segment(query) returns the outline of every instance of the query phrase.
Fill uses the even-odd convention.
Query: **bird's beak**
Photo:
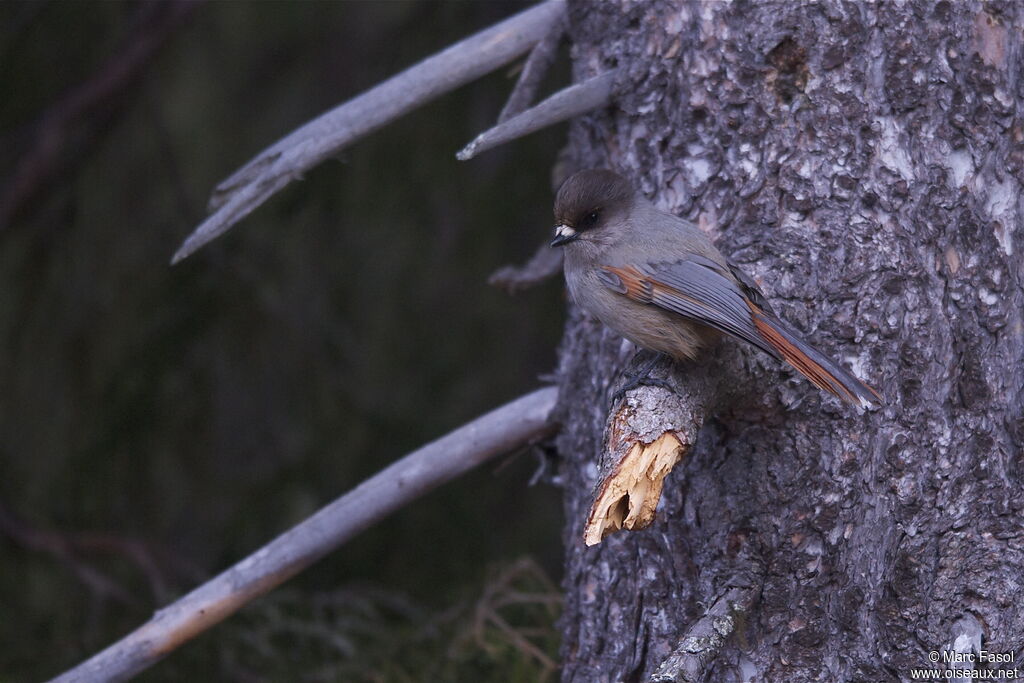
[[[580,237],[579,233],[571,227],[565,224],[561,224],[555,227],[555,236],[549,246],[556,247],[563,246],[568,243],[574,241]]]

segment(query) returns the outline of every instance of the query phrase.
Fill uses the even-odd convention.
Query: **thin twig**
[[[562,250],[554,249],[545,241],[538,248],[532,257],[524,265],[505,265],[494,272],[488,279],[488,284],[502,289],[511,294],[530,288],[559,273],[562,269]]]
[[[91,592],[95,598],[100,600],[108,598],[127,605],[137,605],[139,601],[121,585],[77,556],[68,538],[58,533],[32,526],[18,517],[0,501],[0,535],[8,537],[21,546],[29,550],[51,555],[65,565]]]
[[[509,62],[527,51],[548,32],[553,22],[560,21],[565,11],[564,0],[547,1],[453,45],[309,122],[267,148],[217,187],[210,201],[211,215],[188,237],[172,258],[172,264],[180,261],[226,231],[282,188],[301,177],[304,172],[337,153],[347,145],[422,105]]]
[[[487,624],[493,626],[504,636],[505,640],[527,657],[533,658],[543,669],[541,681],[557,669],[557,664],[539,647],[528,639],[531,629],[511,626],[501,613],[503,607],[518,606],[537,603],[548,607],[561,605],[561,596],[557,588],[535,562],[528,558],[522,558],[507,568],[494,580],[489,582],[476,606],[473,628],[473,635],[478,647],[493,654],[497,650],[487,639]],[[550,591],[550,595],[531,595],[526,597],[515,591],[514,586],[524,578],[536,580]],[[547,634],[548,630],[540,630],[539,634]]]
[[[166,2],[142,6],[139,11],[139,27],[120,51],[105,62],[93,76],[71,90],[43,113],[35,127],[32,145],[19,159],[9,181],[0,192],[0,231],[7,227],[50,184],[80,161],[102,138],[130,91],[154,60],[160,49],[200,4],[191,0],[173,0]],[[78,140],[77,144],[68,144],[71,138]]]
[[[495,456],[540,437],[553,429],[549,417],[557,398],[557,389],[549,387],[533,392],[488,413],[395,462],[248,557],[154,615],[150,621],[90,659],[53,680],[63,683],[86,683],[124,680],[142,671],[184,643],[234,613],[244,605],[284,582],[362,531],[413,500]]]
[[[611,70],[582,82],[561,90],[537,105],[480,134],[456,155],[459,160],[466,161],[484,151],[606,105],[612,100],[618,70]]]
[[[499,123],[503,122],[525,110],[534,99],[540,85],[555,59],[560,42],[565,29],[564,16],[554,23],[547,34],[533,48],[523,66],[518,79],[498,118]]]

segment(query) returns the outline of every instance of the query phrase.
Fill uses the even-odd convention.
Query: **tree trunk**
[[[632,347],[584,313],[572,310],[561,349],[560,398],[564,427],[559,439],[567,519],[563,675],[565,681],[648,681],[717,600],[738,585],[753,598],[731,637],[699,667],[698,678],[715,681],[889,681],[911,679],[911,668],[930,667],[930,651],[1013,653],[1024,676],[1024,494],[1022,488],[1024,337],[1021,242],[1024,73],[1024,2],[776,3],[619,0],[571,4],[570,31],[577,80],[619,65],[627,74],[614,108],[581,119],[571,127],[568,163],[574,167],[606,166],[624,174],[663,208],[708,227],[722,251],[758,280],[775,309],[828,355],[841,361],[886,396],[885,408],[864,414],[842,405],[764,354],[727,339],[701,363],[727,388],[690,452],[667,479],[656,521],[646,530],[613,534],[593,549],[582,544],[609,407],[608,388],[632,356]],[[684,377],[698,366],[677,363],[672,372]]]

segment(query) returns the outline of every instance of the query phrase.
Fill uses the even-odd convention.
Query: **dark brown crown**
[[[599,226],[603,218],[631,205],[634,194],[633,186],[623,177],[611,171],[600,169],[591,169],[575,173],[564,182],[558,192],[554,207],[554,214],[557,222],[571,227],[578,231],[588,230]]]

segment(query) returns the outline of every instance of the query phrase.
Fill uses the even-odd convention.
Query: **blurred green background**
[[[527,6],[509,2],[208,2],[174,26],[171,4],[49,1],[0,3],[0,197],[24,197],[0,229],[0,682],[34,680],[57,674],[147,619],[153,610],[234,562],[406,452],[541,384],[538,376],[552,369],[564,311],[560,278],[513,297],[485,284],[498,266],[524,261],[549,234],[551,194],[549,176],[564,129],[538,134],[461,164],[453,153],[496,119],[516,75],[507,69],[464,87],[358,143],[273,199],[225,236],[175,268],[167,266],[171,253],[205,214],[206,197],[219,180],[292,128],[442,48]],[[553,487],[527,485],[538,460],[522,453],[482,469],[412,505],[150,670],[139,680],[535,680],[550,673],[557,643],[560,502]],[[150,35],[164,38],[153,60],[93,108],[75,108],[75,89],[131,59],[126,49]],[[46,173],[32,176],[23,163],[46,143]]]

